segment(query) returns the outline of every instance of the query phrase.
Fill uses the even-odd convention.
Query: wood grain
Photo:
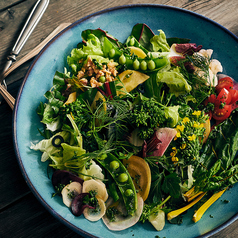
[[[0,106],[0,225],[0,237],[6,238],[11,237],[80,237],[53,217],[39,202],[31,192],[26,183],[19,168],[14,151],[14,147],[12,139],[12,111],[4,101]],[[42,41],[60,24],[64,22],[73,22],[85,16],[104,9],[121,5],[149,3],[150,4],[161,4],[184,8],[188,10],[196,12],[217,22],[225,27],[238,36],[238,0],[150,0],[152,1],[128,0],[115,1],[107,0],[102,1],[94,0],[51,0],[47,10],[18,56],[18,60],[27,54]],[[6,60],[6,57],[13,46],[17,37],[21,30],[36,0],[0,0],[0,70]],[[15,98],[23,78],[32,60],[30,60],[7,76],[8,90]],[[212,236],[214,238],[232,238],[238,237],[238,220],[217,234]]]

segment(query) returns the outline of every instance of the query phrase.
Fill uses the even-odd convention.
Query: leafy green
[[[157,30],[159,31],[159,35],[156,35],[152,37],[150,41],[153,47],[153,51],[158,52],[158,51],[161,52],[168,52],[170,51],[170,47],[167,42],[165,33],[161,30]]]
[[[191,91],[192,88],[188,83],[184,77],[182,73],[181,75],[179,68],[177,67],[174,69],[169,71],[159,72],[158,71],[157,78],[157,83],[166,83],[170,90],[170,93],[174,94],[175,96],[179,96],[180,94],[184,94]]]

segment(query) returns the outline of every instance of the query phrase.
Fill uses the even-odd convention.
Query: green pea
[[[100,75],[99,80],[101,83],[105,83],[106,79],[105,76],[101,76]]]
[[[143,70],[143,71],[147,70],[147,62],[144,60],[143,60],[140,65],[141,70]]]
[[[109,57],[112,58],[115,56],[115,49],[111,48],[113,49],[110,49],[109,53]]]
[[[107,154],[103,154],[97,159],[104,160],[107,158]]]
[[[132,189],[127,189],[124,194],[125,194],[126,197],[129,197],[134,195],[134,193]]]
[[[133,63],[133,66],[134,70],[138,70],[140,67],[140,63],[137,58]]]
[[[120,164],[119,165],[118,161],[114,160],[115,161],[111,161],[109,166],[111,170],[115,171],[115,170],[119,168]]]
[[[125,64],[126,62],[126,57],[122,54],[119,58],[119,63],[121,64]]]
[[[128,175],[125,173],[121,173],[118,177],[118,181],[122,183],[126,182],[128,179]]]
[[[135,44],[135,39],[133,38],[131,38],[129,42],[129,45],[132,46]]]
[[[155,67],[155,62],[152,60],[151,59],[148,63],[148,69],[151,70],[155,69],[156,65]]]

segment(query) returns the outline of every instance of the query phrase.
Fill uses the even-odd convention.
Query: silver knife
[[[41,18],[46,9],[48,5],[50,0],[38,0],[35,4],[35,5],[28,18],[13,48],[12,49],[12,50],[7,58],[7,61],[5,67],[4,67],[0,76],[0,84],[4,83],[6,87],[5,81],[3,75],[4,72],[11,66],[12,62],[16,61],[16,56],[17,56],[29,37],[32,32]]]

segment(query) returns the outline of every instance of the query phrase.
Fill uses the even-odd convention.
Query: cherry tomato
[[[231,109],[231,105],[224,105],[224,107],[223,108],[217,107],[216,106],[213,112],[213,117],[215,120],[222,121],[226,119],[230,116],[232,108]]]
[[[231,95],[229,91],[225,88],[222,88],[220,92],[215,100],[215,106],[219,106],[223,103],[227,104],[225,105],[230,104],[231,100]]]
[[[213,94],[212,94],[205,100],[204,104],[207,105],[209,103],[213,103],[214,105],[216,98],[217,97]]]
[[[226,77],[219,79],[218,84],[216,87],[216,88],[217,93],[221,93],[219,92],[224,88],[226,88],[228,90],[233,89],[233,80],[229,77]]]
[[[237,100],[238,102],[238,90],[232,89],[230,90],[229,91],[231,96],[231,100],[230,104],[232,104],[236,102]]]

